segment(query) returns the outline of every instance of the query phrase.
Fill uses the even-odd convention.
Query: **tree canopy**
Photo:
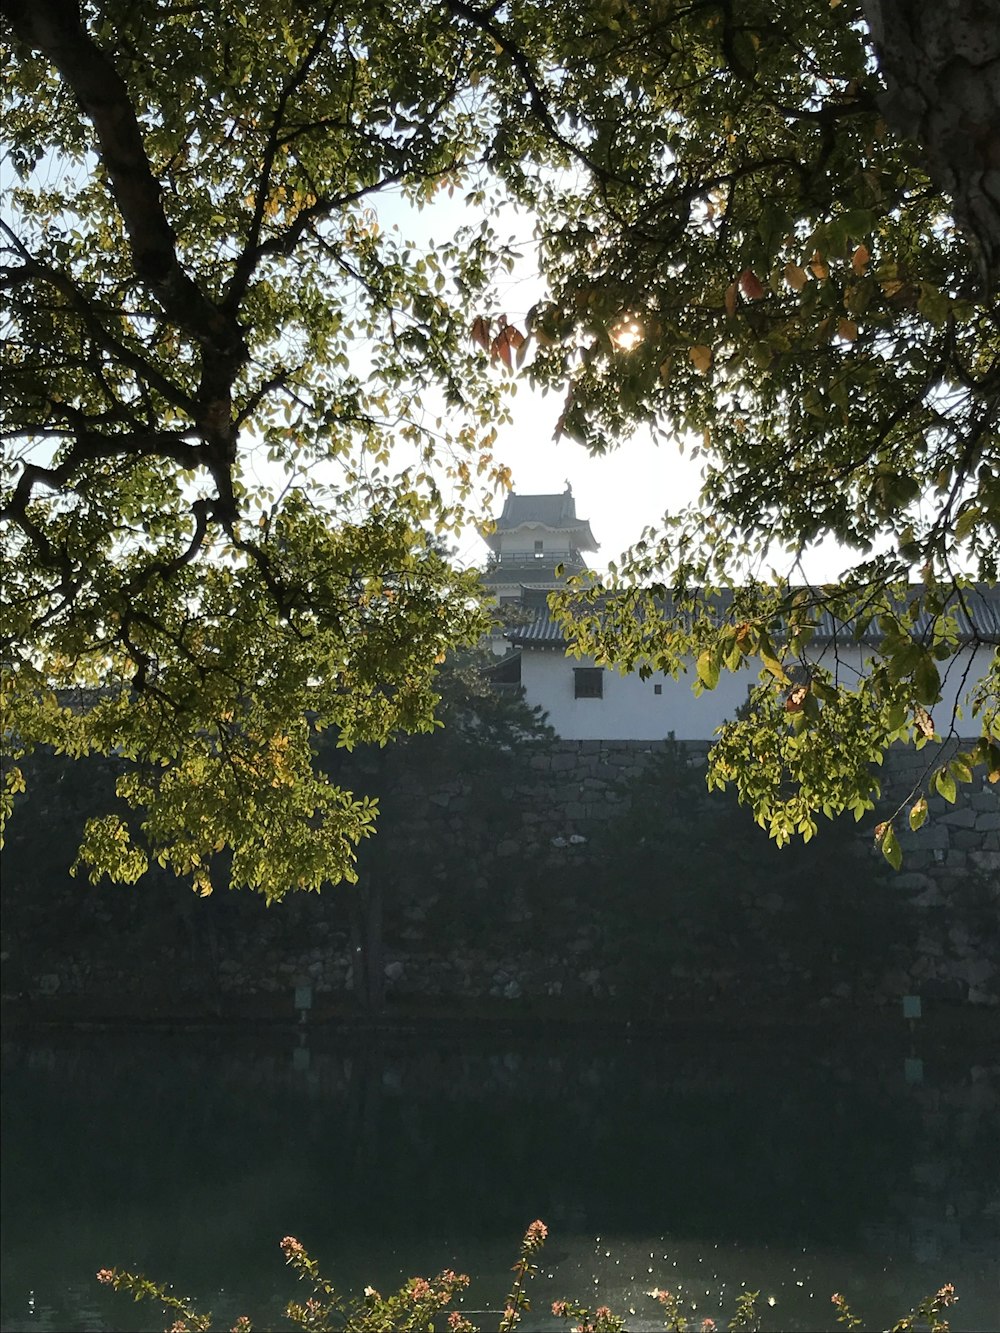
[[[600,452],[641,425],[698,442],[705,464],[703,503],[642,537],[610,586],[629,590],[610,603],[570,597],[581,647],[627,666],[676,670],[694,650],[702,683],[749,658],[763,662],[754,711],[720,743],[713,780],[734,782],[779,839],[811,829],[814,811],[870,807],[858,765],[826,760],[938,735],[931,715],[974,581],[996,583],[999,509],[1000,41],[990,6],[794,1],[777,12],[762,0],[523,0],[509,4],[258,0],[230,9],[164,0],[10,0],[6,8],[4,290],[5,737],[16,753],[40,745],[121,757],[120,795],[137,814],[92,822],[81,855],[92,871],[134,880],[153,856],[207,892],[215,869],[270,896],[352,875],[354,847],[371,830],[374,802],[339,789],[316,764],[316,734],[331,727],[346,746],[432,725],[435,665],[485,625],[474,578],[455,569],[434,544],[486,490],[510,480],[492,453],[513,369],[561,397],[556,431]],[[883,634],[870,673],[850,685],[808,657],[810,628],[824,609]],[[532,215],[538,243],[538,300],[523,316],[500,306],[495,282],[516,261],[493,225],[503,199]],[[796,587],[795,562],[809,543],[828,535],[858,555],[838,587]],[[999,772],[996,664],[979,691],[980,743],[950,773]],[[464,222],[436,246],[408,241],[411,211],[446,193],[464,201]],[[712,590],[735,580],[745,591],[713,613]],[[5,774],[8,808],[22,780],[15,762]]]

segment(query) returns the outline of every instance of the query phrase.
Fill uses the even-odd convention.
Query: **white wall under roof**
[[[567,658],[560,649],[531,648],[525,644],[521,653],[521,678],[528,704],[542,706],[558,736],[567,740],[661,740],[671,732],[680,740],[709,740],[722,722],[733,719],[756,680],[756,673],[747,669],[734,673],[722,672],[717,688],[696,698],[690,689],[695,678],[693,662],[678,680],[656,673],[644,682],[635,673],[624,676],[611,669],[603,671],[603,698],[575,698],[574,668],[593,666],[593,658]],[[943,667],[947,669],[942,702],[932,709],[939,733],[946,734],[960,692],[966,697],[973,684],[984,676],[992,656],[992,649],[980,648],[973,653],[965,651]],[[866,649],[853,645],[840,648],[840,678],[844,684],[853,683],[862,667]],[[978,734],[967,708],[957,733],[967,736]],[[655,690],[656,684],[663,686],[660,695]]]

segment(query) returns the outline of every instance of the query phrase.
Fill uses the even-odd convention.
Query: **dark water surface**
[[[494,1308],[501,1303],[520,1234],[534,1217],[546,1221],[551,1234],[533,1294],[538,1312],[563,1296],[634,1312],[630,1329],[658,1328],[649,1288],[682,1286],[697,1325],[707,1314],[726,1326],[742,1281],[774,1301],[766,1327],[815,1331],[833,1326],[830,1293],[843,1291],[871,1328],[881,1328],[948,1280],[959,1289],[953,1329],[1000,1329],[1000,1066],[992,1057],[923,1054],[923,1082],[898,1048],[857,1051],[824,1043],[647,1040],[378,1038],[315,1033],[297,1055],[295,1033],[216,1033],[110,1032],[19,1035],[4,1047],[2,1329],[120,1330],[164,1328],[159,1312],[97,1286],[96,1269],[118,1265],[176,1284],[228,1327],[243,1311],[272,1329],[294,1287],[277,1245],[282,1235],[297,1235],[342,1287],[358,1293],[368,1282],[384,1291],[412,1276],[451,1267],[474,1275],[465,1308]],[[537,1313],[524,1329],[556,1325]]]

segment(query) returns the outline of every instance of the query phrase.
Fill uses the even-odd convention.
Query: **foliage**
[[[720,673],[753,662],[762,677],[751,717],[724,729],[710,781],[734,785],[778,842],[815,833],[817,815],[870,809],[877,790],[869,771],[892,742],[926,743],[971,729],[931,714],[949,668],[955,681],[969,666],[957,647],[976,582],[995,585],[1000,544],[1000,217],[993,198],[988,240],[969,217],[955,172],[941,191],[942,122],[961,119],[959,91],[937,102],[941,123],[913,126],[899,108],[925,104],[927,65],[952,59],[978,108],[964,124],[995,146],[1000,107],[969,53],[977,42],[995,50],[987,15],[966,4],[957,24],[926,3],[913,6],[910,87],[899,93],[901,28],[886,21],[876,53],[859,3],[770,5],[614,3],[582,24],[566,5],[558,77],[533,64],[546,115],[564,131],[565,176],[515,167],[515,187],[538,212],[541,264],[550,288],[527,318],[537,348],[528,365],[534,383],[566,394],[558,430],[598,453],[614,446],[643,422],[704,459],[701,500],[642,534],[606,587],[620,598],[566,597],[559,603],[581,651],[617,665],[678,672],[690,656],[698,660],[698,688],[713,688]],[[926,775],[944,795],[979,766],[1000,779],[999,655],[970,704],[977,741],[950,764],[935,756]],[[809,643],[824,612],[835,616],[847,641],[877,631],[859,679]],[[811,544],[830,537],[856,556],[839,585],[809,587],[800,564]],[[530,10],[492,21],[500,42],[530,58],[539,35]],[[878,835],[888,859],[899,862],[889,820]],[[949,130],[953,159],[976,152]],[[971,641],[996,646],[996,633],[979,629]],[[532,131],[506,125],[523,146]],[[718,596],[735,582],[742,596]]]
[[[643,423],[699,449],[705,462],[702,502],[641,537],[610,585],[631,589],[613,612],[576,605],[579,647],[609,661],[675,671],[693,651],[703,688],[747,660],[762,664],[754,716],[727,731],[711,780],[734,785],[778,840],[814,833],[816,813],[870,808],[869,762],[897,739],[932,744],[951,730],[932,718],[976,581],[996,584],[1000,503],[1000,326],[996,303],[1000,242],[987,176],[997,154],[988,15],[966,4],[960,24],[925,0],[912,32],[889,20],[896,7],[868,0],[863,10],[881,23],[876,51],[859,0],[774,7],[763,0],[530,0],[516,6],[255,1],[232,11],[109,0],[13,0],[5,7],[7,164],[4,517],[7,527],[4,810],[20,793],[19,754],[43,743],[74,754],[117,752],[129,767],[119,790],[135,815],[95,821],[80,853],[88,871],[133,881],[154,857],[206,893],[220,872],[271,897],[347,877],[376,809],[333,784],[313,759],[315,734],[331,728],[346,747],[432,726],[435,661],[483,630],[473,582],[438,555],[426,528],[455,529],[474,490],[508,484],[491,453],[514,369],[564,397],[557,431],[600,453]],[[520,327],[495,290],[515,259],[490,222],[505,197],[536,217],[540,295]],[[1000,775],[999,657],[972,704],[982,739],[933,773],[943,795],[977,766]],[[857,685],[833,675],[808,644],[822,613],[879,633]],[[803,588],[798,562],[811,543],[830,536],[859,555],[837,587]],[[435,246],[407,238],[412,210],[458,189],[469,218]],[[101,686],[82,711],[66,709],[59,689]],[[720,608],[713,590],[734,582],[750,589]],[[879,840],[895,861],[891,820]]]
[[[5,7],[16,61],[7,69],[8,215],[2,242],[8,312],[4,473],[7,567],[4,637],[4,732],[13,747],[4,803],[8,811],[22,784],[17,757],[41,743],[73,755],[116,752],[129,765],[119,791],[140,818],[105,817],[91,824],[80,856],[92,874],[133,881],[154,857],[207,893],[221,852],[229,852],[228,879],[271,897],[353,875],[354,847],[372,831],[376,804],[336,788],[313,761],[315,735],[330,728],[345,747],[432,726],[434,667],[453,646],[474,641],[485,626],[474,580],[437,553],[427,527],[452,528],[462,513],[438,485],[449,465],[459,494],[505,478],[488,453],[502,411],[495,382],[476,373],[464,339],[467,303],[507,261],[488,222],[475,222],[421,256],[397,229],[382,229],[371,208],[379,196],[415,207],[458,182],[475,191],[486,123],[461,73],[468,54],[443,13],[368,4],[293,7],[267,0],[223,16],[196,8],[52,2]],[[100,686],[79,709],[66,707],[59,689]]]
[[[300,1281],[308,1282],[312,1292],[304,1302],[289,1301],[285,1313],[292,1326],[308,1333],[434,1333],[446,1328],[454,1333],[476,1333],[476,1326],[456,1308],[442,1318],[444,1310],[469,1284],[469,1277],[446,1270],[433,1280],[412,1277],[397,1292],[385,1297],[369,1285],[360,1300],[345,1300],[323,1276],[318,1264],[296,1238],[288,1236],[281,1241],[282,1252]],[[101,1269],[96,1276],[101,1283],[132,1294],[136,1301],[151,1299],[179,1315],[167,1333],[207,1333],[212,1327],[211,1315],[197,1312],[189,1300],[172,1295],[165,1287],[142,1276],[118,1269]],[[498,1326],[498,1333],[512,1333],[531,1306],[523,1284],[538,1272],[534,1261],[544,1245],[549,1229],[537,1219],[526,1230],[513,1271],[516,1277]],[[566,1299],[552,1304],[552,1314],[565,1320],[575,1320],[574,1333],[624,1333],[626,1321],[605,1305],[594,1309]],[[925,1325],[930,1333],[948,1333],[949,1326],[939,1313],[957,1301],[953,1285],[947,1284],[894,1324],[892,1333],[914,1333]],[[694,1326],[684,1313],[682,1292],[654,1289],[647,1294],[661,1305],[667,1333],[693,1333]],[[757,1307],[759,1291],[739,1293],[728,1330],[759,1333],[763,1325]],[[838,1311],[837,1319],[851,1329],[861,1323],[851,1312],[844,1297],[836,1293],[831,1299]],[[253,1324],[247,1316],[240,1316],[230,1333],[253,1333]],[[714,1333],[718,1326],[712,1318],[704,1318],[696,1325],[701,1333]]]

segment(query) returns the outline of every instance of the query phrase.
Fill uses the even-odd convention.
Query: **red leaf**
[[[472,341],[488,351],[490,347],[490,322],[481,315],[474,320],[471,331],[471,335]]]
[[[516,351],[525,341],[524,335],[513,325],[509,325],[504,322],[501,327],[491,346],[491,361],[501,360],[508,369],[512,369],[512,351]]]
[[[747,268],[740,274],[739,284],[745,296],[750,300],[762,300],[766,294],[765,288],[752,269]]]

